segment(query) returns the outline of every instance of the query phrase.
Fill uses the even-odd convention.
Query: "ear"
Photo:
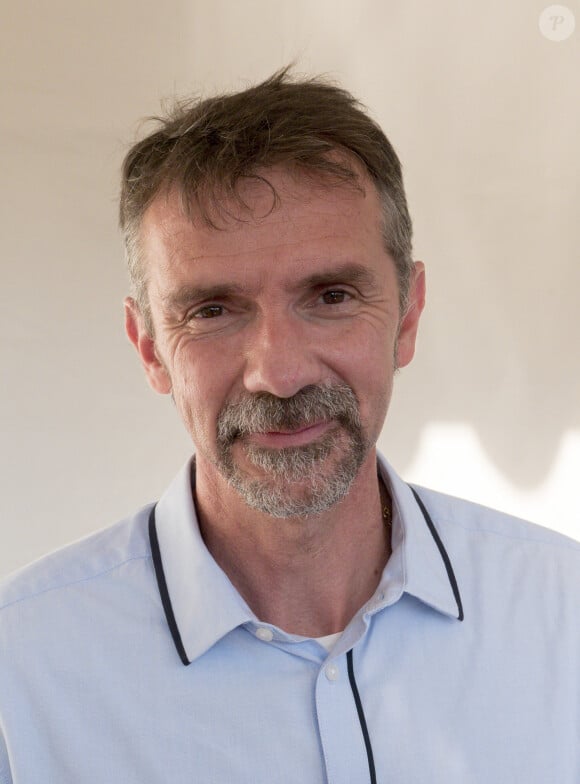
[[[144,318],[136,301],[132,297],[127,297],[124,302],[125,312],[125,327],[128,338],[135,347],[138,353],[146,373],[149,383],[154,390],[162,394],[170,394],[172,385],[171,381],[164,364],[159,358],[153,338],[146,327]]]
[[[406,311],[401,320],[399,328],[398,342],[396,354],[397,367],[403,367],[409,364],[414,356],[419,320],[425,304],[425,268],[422,262],[416,261],[411,276],[409,295],[409,303]]]

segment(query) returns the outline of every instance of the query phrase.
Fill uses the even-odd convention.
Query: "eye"
[[[346,291],[342,290],[329,290],[324,292],[321,296],[324,303],[330,305],[341,304],[347,301],[351,297]]]
[[[192,318],[199,319],[211,319],[222,315],[224,310],[223,306],[214,304],[210,304],[202,307],[197,310],[192,314]]]

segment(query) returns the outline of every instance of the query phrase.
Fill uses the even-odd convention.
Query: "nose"
[[[266,392],[281,398],[289,398],[305,386],[312,384],[320,384],[323,380],[323,370],[312,337],[309,333],[309,326],[294,314],[277,314],[261,315],[257,320],[254,328],[248,336],[245,354],[244,385],[248,393]]]

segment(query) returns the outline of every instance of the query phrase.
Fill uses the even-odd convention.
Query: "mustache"
[[[360,419],[358,399],[351,387],[345,384],[334,384],[330,385],[308,385],[289,398],[280,398],[265,392],[249,395],[225,406],[218,415],[217,426],[217,441],[223,446],[229,446],[236,439],[252,433],[262,433],[277,430],[295,430],[328,420],[336,420],[351,431],[360,428]]]

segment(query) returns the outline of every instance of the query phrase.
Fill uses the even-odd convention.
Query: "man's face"
[[[263,183],[249,181],[242,195],[252,211],[250,216],[232,202],[227,209],[242,220],[229,219],[217,230],[183,216],[176,194],[157,198],[146,213],[142,229],[142,245],[155,338],[148,335],[134,303],[127,304],[127,329],[140,354],[154,389],[171,394],[196,447],[197,472],[217,484],[225,479],[252,506],[274,516],[306,515],[324,511],[344,496],[365,461],[374,459],[374,447],[383,423],[391,395],[394,370],[412,359],[418,320],[423,302],[423,266],[417,264],[411,287],[411,308],[401,321],[395,264],[383,247],[381,209],[375,187],[365,179],[364,192],[347,186],[333,187],[309,178],[297,179],[282,168],[264,172],[281,200],[272,211],[272,190]]]

